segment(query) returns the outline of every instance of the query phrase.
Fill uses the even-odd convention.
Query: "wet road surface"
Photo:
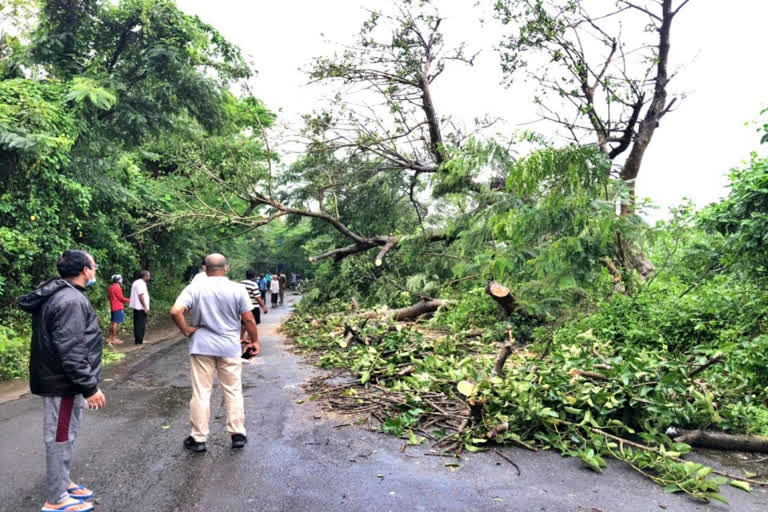
[[[759,488],[752,495],[725,486],[722,491],[732,505],[705,504],[667,493],[623,464],[611,461],[603,474],[592,473],[575,460],[552,453],[533,453],[520,449],[504,449],[503,453],[517,464],[521,472],[492,452],[471,455],[461,460],[425,456],[426,446],[409,447],[401,454],[401,440],[354,426],[339,427],[355,418],[329,417],[302,392],[301,384],[322,371],[306,364],[289,352],[276,329],[294,297],[289,297],[289,304],[261,317],[262,356],[244,367],[243,375],[249,445],[242,450],[233,451],[226,433],[222,391],[213,391],[211,433],[206,454],[195,454],[182,449],[182,441],[188,434],[189,368],[186,340],[180,337],[129,355],[125,361],[107,370],[102,387],[109,403],[105,409],[86,412],[83,427],[76,445],[72,477],[96,491],[98,511],[210,512],[269,511],[553,511],[594,512],[635,511],[715,511],[754,512],[768,510],[768,494]],[[40,397],[28,396],[0,405],[0,511],[39,511],[43,501],[44,471]],[[459,467],[445,466],[458,461]]]

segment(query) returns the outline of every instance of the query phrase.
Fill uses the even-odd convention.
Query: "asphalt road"
[[[751,495],[728,487],[723,490],[732,505],[702,504],[678,495],[670,495],[623,464],[612,461],[601,475],[585,469],[578,461],[551,453],[535,453],[513,448],[503,450],[522,472],[492,452],[469,455],[457,467],[445,466],[455,460],[424,455],[425,447],[410,447],[401,454],[401,440],[354,426],[339,427],[352,420],[325,415],[302,391],[301,384],[322,371],[303,363],[286,349],[285,340],[275,331],[290,304],[261,317],[262,356],[243,368],[249,444],[241,451],[232,451],[226,431],[221,391],[215,390],[212,402],[212,424],[207,453],[194,454],[182,449],[182,441],[188,434],[189,369],[186,341],[180,337],[130,354],[123,363],[108,369],[103,387],[109,405],[100,411],[87,411],[73,462],[73,479],[96,491],[98,511],[208,512],[241,511],[560,511],[608,512],[621,511],[715,511],[754,512],[768,510],[768,494],[760,489]],[[28,395],[0,405],[0,511],[38,511],[43,501],[44,455],[41,433],[41,399]]]

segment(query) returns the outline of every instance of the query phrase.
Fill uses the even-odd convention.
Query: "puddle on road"
[[[156,394],[147,404],[151,409],[151,411],[159,415],[163,415],[172,417],[177,412],[182,409],[187,409],[189,405],[190,393],[189,389],[179,388],[169,388]]]
[[[768,455],[764,454],[743,452],[713,450],[697,448],[695,452],[708,458],[725,467],[737,469],[745,469],[754,472],[766,473]]]

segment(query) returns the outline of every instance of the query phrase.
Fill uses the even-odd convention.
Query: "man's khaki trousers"
[[[244,409],[241,378],[242,358],[221,357],[198,355],[190,355],[191,371],[192,397],[190,405],[191,436],[198,442],[206,442],[209,433],[210,401],[214,378],[217,374],[224,393],[227,419],[227,430],[230,435],[237,434],[246,434]]]

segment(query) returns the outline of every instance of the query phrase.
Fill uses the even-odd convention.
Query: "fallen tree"
[[[379,311],[370,311],[362,313],[359,316],[366,318],[377,318],[381,316],[389,317],[397,321],[411,320],[419,317],[422,315],[435,312],[440,308],[455,303],[453,300],[439,299],[422,299],[422,300],[410,306],[398,309]]]
[[[667,434],[676,441],[699,447],[726,450],[763,453],[768,453],[768,437],[764,436],[744,435],[737,435],[698,429],[692,430],[680,429],[672,427],[667,430]]]

